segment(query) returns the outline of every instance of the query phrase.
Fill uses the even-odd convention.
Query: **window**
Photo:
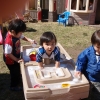
[[[95,11],[94,10],[94,8],[95,0],[71,0],[70,6],[70,10],[74,12],[80,12],[87,13]]]
[[[77,0],[72,0],[71,4],[71,8],[72,10],[76,10],[76,8]]]

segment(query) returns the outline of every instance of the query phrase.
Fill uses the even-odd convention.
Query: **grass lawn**
[[[76,59],[78,55],[82,50],[90,45],[91,45],[91,41],[90,43],[92,33],[97,29],[99,28],[87,26],[74,26],[70,27],[70,26],[65,27],[62,25],[58,25],[58,23],[54,22],[56,23],[51,22],[45,23],[38,22],[40,23],[26,23],[28,28],[27,27],[27,31],[23,34],[26,36],[37,41],[37,43],[39,43],[39,39],[42,33],[46,31],[50,31],[54,32],[56,36],[59,43],[61,43],[61,44],[70,55],[73,59],[75,62],[76,60]],[[24,100],[24,96],[23,92],[12,92],[9,90],[10,80],[9,70],[6,67],[6,66],[3,61],[2,56],[3,52],[2,47],[2,45],[0,45],[0,100]],[[29,43],[22,41],[21,41],[23,46],[24,45],[29,44]]]

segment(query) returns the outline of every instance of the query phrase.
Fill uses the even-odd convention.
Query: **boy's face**
[[[93,45],[96,52],[96,53],[100,55],[100,45],[96,44]]]
[[[56,44],[54,39],[49,42],[48,43],[44,42],[43,45],[44,49],[45,49],[47,54],[50,55],[54,49]]]

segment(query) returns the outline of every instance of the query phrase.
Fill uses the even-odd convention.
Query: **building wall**
[[[44,9],[48,9],[49,11],[49,0],[41,0],[42,5],[41,8]]]
[[[96,15],[96,21],[99,21],[100,23],[100,0],[98,0],[97,4]]]
[[[57,14],[63,13],[64,12],[66,8],[65,9],[65,4],[66,0],[56,0],[56,3],[57,7],[56,5],[57,9]]]
[[[94,7],[94,11],[90,13],[84,12],[85,13],[79,12],[71,12],[71,14],[80,25],[91,25],[95,24],[96,10],[98,5],[97,4],[97,0],[95,0]],[[100,4],[99,3],[99,5],[100,5]],[[99,8],[100,10],[100,7]],[[100,16],[99,17],[100,19]],[[99,1],[100,1],[100,0],[99,0]]]
[[[75,13],[71,12],[73,17],[74,17],[77,22],[81,25],[88,25],[89,23],[89,14],[87,13]]]
[[[49,0],[45,0],[45,9],[48,9],[49,11]]]
[[[71,12],[71,14],[75,19],[78,23],[84,25],[95,24],[95,17],[97,21],[98,19],[100,22],[100,15],[99,11],[100,7],[99,4],[100,6],[100,0],[98,0],[98,2],[97,4],[97,0],[95,0],[95,9],[93,13],[77,13]],[[66,4],[65,5],[66,1],[67,0],[56,0],[56,4],[57,14],[60,14],[64,12],[66,8],[65,6]],[[42,6],[41,6],[43,10],[44,9],[49,10],[49,0],[40,0],[42,1],[42,5],[41,3]],[[30,0],[31,2],[29,3],[33,4],[34,2],[34,6],[32,5],[29,6],[36,7],[36,1],[38,0]],[[35,12],[32,13],[32,11],[31,14],[33,17],[37,17],[36,14],[37,13]],[[53,18],[55,18],[53,16],[56,16],[56,14],[52,14],[52,17]],[[52,13],[48,14],[51,15],[51,14]],[[97,11],[96,9],[97,6]],[[33,13],[34,13],[35,13],[34,15]],[[53,21],[53,19],[51,20]]]
[[[79,24],[80,25],[91,25],[95,24],[95,17],[96,13],[95,12],[91,13],[75,13],[71,12],[72,14],[72,15]]]

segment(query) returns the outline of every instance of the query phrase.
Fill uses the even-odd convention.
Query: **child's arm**
[[[22,39],[25,41],[27,41],[31,43],[31,44],[35,44],[37,43],[33,40],[24,36],[22,36]]]
[[[38,66],[42,69],[43,69],[43,65],[42,58],[43,60],[42,55],[42,53],[41,55],[40,49],[39,49],[36,55],[36,62],[38,62]]]
[[[83,73],[86,68],[88,60],[87,55],[87,50],[84,50],[84,51],[80,53],[77,59],[76,66],[76,70],[74,75],[79,77],[82,73],[85,74]]]
[[[55,61],[55,67],[58,68],[60,67],[60,62],[59,61]]]
[[[23,59],[18,58],[20,59],[16,58],[13,54],[7,54],[9,57],[10,58],[15,61],[19,63],[23,61]]]
[[[80,78],[80,77],[82,73],[79,71],[75,71],[74,76],[78,78]]]
[[[38,66],[42,69],[45,68],[43,66],[43,62],[38,62]]]
[[[88,61],[87,54],[87,50],[85,50],[81,53],[80,53],[77,59],[76,65],[77,67],[76,66],[76,71],[78,71],[83,72],[86,68]]]
[[[15,61],[19,63],[19,62],[24,61],[22,59],[15,57],[12,53],[12,46],[8,44],[6,44],[5,47],[4,53],[8,56],[10,56],[8,57]]]

